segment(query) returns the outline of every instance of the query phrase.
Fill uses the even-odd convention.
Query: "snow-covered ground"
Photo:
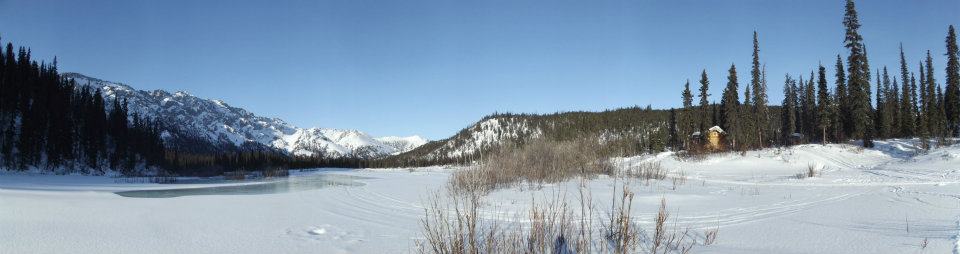
[[[636,179],[626,181],[636,193],[632,209],[636,222],[649,230],[661,198],[666,199],[671,215],[668,227],[702,236],[704,230],[720,227],[715,245],[694,247],[693,253],[960,253],[960,145],[936,149],[920,155],[909,140],[878,141],[878,148],[862,150],[848,145],[805,145],[784,149],[769,149],[742,154],[717,154],[698,161],[679,160],[670,153],[613,160],[623,167],[656,160],[673,175],[687,175],[686,183],[675,187],[671,180],[648,182]],[[108,177],[0,174],[0,253],[399,253],[415,251],[424,201],[432,191],[442,190],[452,169],[434,167],[430,168],[379,170],[324,170],[295,174],[292,179],[328,174],[364,177],[356,180],[361,186],[341,186],[257,195],[204,195],[167,198],[133,198],[119,196],[113,192],[129,190],[206,187],[236,184],[121,184]],[[561,194],[571,203],[577,203],[578,180],[533,189],[517,188],[492,192],[481,216],[488,218],[518,218],[500,212],[526,212],[533,198],[540,200]],[[620,182],[606,176],[589,181],[588,187],[598,207],[606,207]],[[810,166],[821,172],[815,177],[799,179],[794,175],[807,171]]]

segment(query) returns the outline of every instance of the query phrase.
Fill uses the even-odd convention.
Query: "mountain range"
[[[429,142],[420,136],[398,137],[373,137],[361,131],[344,129],[316,128],[303,128],[291,125],[279,118],[272,118],[257,115],[242,108],[232,106],[221,100],[200,98],[182,91],[172,93],[164,90],[145,91],[136,89],[126,84],[90,77],[77,73],[64,73],[63,77],[75,80],[78,85],[76,89],[87,87],[100,90],[107,101],[117,98],[125,99],[128,103],[129,111],[145,118],[158,120],[164,124],[163,137],[166,142],[182,147],[189,147],[195,150],[211,150],[234,149],[244,150],[265,149],[274,149],[294,155],[334,158],[350,157],[367,159],[384,157],[409,151]]]

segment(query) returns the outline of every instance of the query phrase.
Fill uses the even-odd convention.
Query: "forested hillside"
[[[509,143],[521,145],[532,139],[544,139],[556,141],[569,141],[588,137],[604,144],[604,149],[613,154],[629,155],[652,151],[661,151],[666,147],[669,139],[668,124],[671,111],[634,107],[600,112],[567,112],[543,115],[502,113],[487,116],[471,126],[460,131],[455,135],[446,139],[430,142],[411,151],[379,160],[372,161],[370,166],[410,166],[455,163],[469,161]]]

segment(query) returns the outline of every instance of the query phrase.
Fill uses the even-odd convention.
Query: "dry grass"
[[[598,174],[610,174],[614,171],[612,166],[600,152],[601,148],[597,141],[586,138],[581,140],[569,141],[549,141],[540,139],[531,141],[523,146],[513,145],[506,145],[502,148],[487,154],[480,164],[474,167],[455,172],[450,179],[450,187],[456,192],[473,192],[486,193],[495,189],[504,188],[525,184],[532,188],[538,188],[547,183],[555,183],[578,177],[591,177]]]
[[[816,177],[820,175],[820,171],[816,165],[812,164],[808,164],[806,171],[795,174],[794,177],[798,179],[804,179],[810,177]]]
[[[638,218],[631,216],[634,194],[626,185],[620,191],[613,193],[611,207],[596,228],[594,221],[596,213],[590,191],[582,184],[579,193],[579,208],[569,206],[562,194],[553,196],[542,201],[533,200],[525,219],[515,219],[526,223],[503,223],[502,218],[490,218],[490,215],[507,214],[496,208],[491,211],[480,211],[486,205],[480,193],[448,192],[447,196],[436,194],[428,198],[421,224],[423,239],[417,242],[417,250],[421,253],[446,253],[450,254],[471,253],[677,253],[688,253],[696,243],[689,232],[666,228],[669,217],[665,198],[661,200],[653,235],[649,235],[634,221]],[[707,237],[715,241],[716,233]]]
[[[664,180],[667,176],[667,172],[661,166],[660,162],[642,162],[637,164],[629,166],[628,168],[621,170],[620,175],[624,177],[642,179],[647,181],[652,180]]]
[[[685,184],[687,180],[688,179],[686,174],[685,171],[680,170],[673,176],[671,176],[672,182],[672,190],[676,190],[678,186]]]
[[[639,238],[642,233],[638,225],[635,225],[631,219],[632,202],[634,195],[625,185],[620,196],[619,202],[617,202],[614,195],[614,200],[611,205],[611,213],[609,216],[609,222],[603,226],[605,240],[609,243],[610,249],[613,253],[632,253],[638,246]]]

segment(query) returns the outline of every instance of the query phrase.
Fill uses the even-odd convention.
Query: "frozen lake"
[[[339,186],[361,186],[364,184],[355,180],[364,179],[364,177],[335,174],[317,174],[315,175],[293,176],[285,178],[273,179],[264,182],[239,185],[215,186],[210,187],[161,189],[141,190],[123,191],[115,192],[116,194],[124,197],[139,198],[168,198],[185,196],[206,195],[250,195],[271,194],[311,190]]]

